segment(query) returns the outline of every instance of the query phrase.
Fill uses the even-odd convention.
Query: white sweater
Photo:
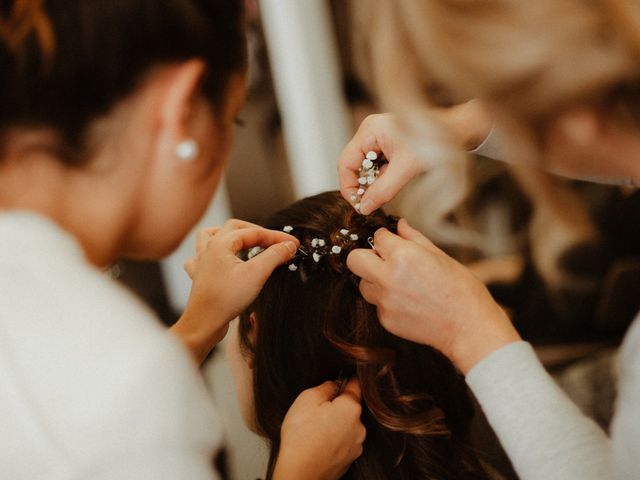
[[[28,213],[1,213],[0,218],[0,434],[0,477],[15,480],[114,479],[215,479],[211,464],[212,455],[219,443],[221,429],[195,365],[184,348],[159,323],[151,312],[128,292],[88,264],[78,243],[68,234],[46,219]]]
[[[590,419],[583,415],[546,372],[528,342],[518,342],[505,346],[481,361],[467,374],[467,381],[522,480],[619,480],[640,479],[640,317],[634,321],[621,347],[619,389],[610,438]]]

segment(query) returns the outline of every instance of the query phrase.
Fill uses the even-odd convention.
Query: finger
[[[379,290],[377,286],[373,283],[362,278],[359,285],[359,289],[363,298],[364,298],[366,302],[373,305],[377,305],[379,302]]]
[[[339,162],[338,171],[340,186],[340,192],[344,199],[351,204],[355,203],[352,196],[356,195],[357,189],[359,188],[358,179],[358,170],[352,170]]]
[[[367,117],[362,123],[353,138],[344,149],[338,161],[338,171],[341,195],[348,201],[353,204],[351,196],[354,195],[360,186],[358,182],[359,174],[359,170],[362,166],[362,162],[367,152],[372,151],[381,152],[382,150],[378,143],[376,136],[371,133],[371,117]]]
[[[349,381],[344,388],[342,392],[334,401],[344,397],[347,397],[359,404],[362,402],[362,395],[360,383],[357,377],[352,377]]]
[[[439,250],[432,242],[421,233],[410,226],[406,219],[401,219],[398,223],[398,235],[403,239],[412,241],[427,248]],[[377,242],[376,247],[377,249]]]
[[[211,227],[209,228],[205,228],[198,231],[196,238],[196,255],[198,255],[205,250],[207,244],[211,237],[215,235],[219,230],[220,232],[221,227]]]
[[[275,244],[285,242],[293,242],[296,249],[299,244],[299,240],[295,237],[284,232],[266,229],[261,227],[253,226],[254,227],[243,228],[228,232],[222,232],[215,238],[219,237],[221,242],[224,242],[223,246],[231,250],[234,255],[243,250],[256,246],[268,247]]]
[[[293,258],[297,251],[297,245],[289,240],[285,242],[276,244],[271,246],[260,254],[245,262],[245,268],[249,268],[260,284],[263,285],[276,268]]]
[[[301,395],[304,394],[308,401],[316,405],[319,405],[330,401],[336,396],[337,389],[335,382],[331,381],[327,381],[322,384],[316,387],[311,388],[304,391]]]
[[[193,280],[194,277],[197,269],[197,262],[195,258],[187,259],[184,263],[184,269],[190,278]]]
[[[226,221],[223,228],[226,230],[236,230],[245,228],[249,228],[260,227],[259,225],[253,223],[233,218]]]
[[[353,273],[361,278],[372,282],[377,283],[384,277],[388,269],[383,260],[379,257],[375,251],[368,249],[355,249],[348,254],[347,261],[347,266]]]
[[[383,259],[387,259],[391,256],[393,251],[399,249],[405,240],[402,239],[385,228],[379,228],[374,235],[374,243],[377,254]]]
[[[367,215],[391,201],[406,184],[410,181],[413,176],[407,167],[403,163],[396,161],[392,161],[382,172],[375,182],[367,188],[361,200],[361,205],[360,210],[362,214]]]

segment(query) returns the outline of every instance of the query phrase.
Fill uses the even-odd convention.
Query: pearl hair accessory
[[[199,156],[200,150],[199,144],[193,139],[188,139],[179,143],[176,147],[176,155],[181,161],[188,162],[195,160]]]
[[[319,263],[324,256],[329,255],[339,255],[347,244],[358,241],[358,234],[352,233],[346,228],[342,228],[336,235],[336,243],[329,247],[326,240],[322,238],[312,238],[310,243],[311,251],[307,251],[303,246],[299,247],[297,253],[292,259],[288,265],[288,269],[293,272],[299,271],[300,263],[306,257],[310,257],[314,263]],[[283,231],[290,233],[295,229],[288,225],[283,227]],[[302,269],[299,273],[303,274]]]
[[[358,181],[359,187],[356,193],[352,194],[350,197],[356,211],[360,214],[361,201],[362,197],[365,193],[367,188],[371,186],[376,180],[380,174],[380,169],[384,164],[388,163],[382,154],[379,154],[374,151],[367,152],[359,170],[359,176]]]

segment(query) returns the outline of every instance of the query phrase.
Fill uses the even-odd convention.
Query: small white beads
[[[318,246],[323,247],[327,244],[326,243],[324,239],[318,239]]]
[[[339,254],[341,251],[342,250],[340,246],[334,245],[331,249],[331,253],[334,254]]]
[[[345,236],[349,234],[349,230],[343,228],[343,229],[340,230],[340,233]]]
[[[350,238],[352,241],[357,241],[359,238],[357,234],[352,234],[351,233]]]
[[[367,188],[375,182],[379,175],[381,165],[386,162],[383,156],[379,156],[375,151],[370,151],[366,153],[365,157],[362,161],[359,171],[358,183],[359,185],[356,195],[350,195],[351,202],[358,213],[360,213],[361,199],[365,193]]]
[[[293,227],[289,225],[285,226],[284,225],[283,230],[284,232],[289,233],[292,231],[293,231]]]
[[[316,238],[313,238],[311,244],[312,248],[316,248],[318,247],[318,243],[320,241]]]
[[[248,250],[247,257],[249,259],[251,259],[265,250],[263,248],[259,246],[255,246]]]
[[[289,264],[288,267],[289,270],[294,272],[298,270],[298,266],[294,264]]]
[[[321,257],[321,255],[316,252],[315,251],[312,255],[314,262],[318,263],[320,261]]]

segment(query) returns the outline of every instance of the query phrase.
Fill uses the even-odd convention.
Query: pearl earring
[[[179,143],[176,148],[176,154],[179,159],[183,161],[187,162],[195,160],[198,156],[200,152],[200,148],[198,144],[195,140],[191,139],[187,139]]]

